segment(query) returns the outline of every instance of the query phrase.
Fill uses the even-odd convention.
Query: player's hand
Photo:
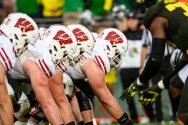
[[[133,121],[131,119],[128,115],[127,113],[124,113],[122,117],[119,119],[118,120],[119,124],[124,125],[133,125]]]
[[[142,91],[140,91],[139,96],[139,101],[143,104],[145,105],[152,104],[156,101],[159,96],[160,92],[161,94],[162,89],[160,88],[159,88],[158,84],[155,85]]]
[[[129,86],[130,87],[123,91],[123,92],[120,97],[121,100],[124,100],[126,98],[129,100],[131,98],[138,92],[144,89],[145,87],[145,85],[144,84],[140,82],[139,78],[136,79],[138,80],[136,80]]]
[[[125,125],[133,125],[133,121],[128,119],[127,119],[125,123]]]
[[[173,70],[175,69],[178,64],[182,61],[183,54],[181,50],[179,49],[175,49],[172,54],[170,59],[170,63]]]

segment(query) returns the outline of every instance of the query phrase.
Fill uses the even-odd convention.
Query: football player
[[[5,78],[6,80],[5,74],[9,72],[11,72],[12,69],[16,67],[17,58],[16,58],[14,50],[12,43],[15,40],[13,39],[17,40],[18,42],[18,35],[16,34],[19,34],[19,38],[23,38],[24,39],[20,39],[20,43],[26,43],[30,41],[31,41],[35,42],[38,36],[38,30],[37,26],[33,20],[29,17],[27,15],[23,14],[13,13],[15,14],[11,14],[6,18],[5,19],[1,25],[0,29],[1,29],[0,37],[1,39],[1,45],[0,50],[1,48],[0,57],[0,68],[1,72],[0,83],[1,87],[0,88],[1,93],[0,96],[0,102],[1,104],[0,109],[1,123],[4,125],[12,125],[13,123],[13,109],[10,98],[8,96],[6,87],[5,82],[6,84]],[[24,27],[27,26],[29,27]],[[14,39],[13,38],[14,35]]]
[[[4,62],[3,65],[8,71],[9,76],[16,79],[30,79],[31,81],[32,87],[35,93],[37,99],[48,120],[51,124],[58,125],[63,123],[68,124],[76,124],[72,120],[73,118],[69,112],[69,107],[65,111],[65,107],[69,106],[67,102],[67,98],[64,99],[63,96],[56,97],[60,94],[64,93],[63,86],[58,83],[60,78],[62,79],[61,75],[55,69],[52,57],[45,42],[42,42],[42,40],[37,40],[38,36],[38,28],[34,21],[30,17],[25,14],[19,13],[12,13],[6,18],[1,25],[0,29],[5,35],[6,41],[3,41],[2,45],[6,47],[1,49],[4,54],[1,58],[1,61]],[[61,115],[62,111],[68,115],[67,119]],[[62,39],[58,37],[58,39],[55,45]],[[56,92],[54,94],[54,88],[59,88]],[[64,107],[61,106],[65,103]],[[52,86],[52,80],[54,84]]]
[[[127,40],[125,36],[119,30],[112,28],[105,29],[100,35],[100,38],[96,40],[95,45],[94,43],[94,48],[92,49],[93,44],[92,41],[92,33],[90,36],[82,27],[84,26],[76,25],[69,25],[68,28],[73,32],[76,37],[78,41],[78,44],[76,52],[73,57],[72,61],[72,65],[67,67],[67,69],[66,73],[70,75],[73,80],[78,79],[82,79],[87,78],[89,85],[95,94],[106,109],[113,117],[117,119],[120,124],[125,125],[132,125],[132,122],[128,117],[127,113],[123,112],[115,98],[113,97],[107,88],[104,79],[104,75],[109,72],[111,68],[118,66],[120,63],[120,55],[125,53],[127,48]]]
[[[128,89],[124,91],[121,97],[123,98],[126,97],[132,97],[138,92],[144,89],[149,80],[156,74],[160,67],[163,59],[165,47],[165,43],[168,41],[169,44],[180,49],[183,53],[187,54],[188,44],[187,39],[188,41],[188,35],[187,37],[188,29],[187,25],[188,23],[188,14],[187,16],[188,8],[188,4],[186,0],[164,0],[157,3],[156,4],[157,0],[143,0],[143,2],[148,8],[148,9],[145,15],[144,22],[145,26],[149,29],[151,33],[153,38],[152,43],[152,48],[150,56],[147,62],[143,72],[141,74],[135,82],[131,84],[131,85]],[[188,99],[188,98],[187,94],[183,94],[188,88],[188,83],[185,83],[180,101],[178,112],[179,118],[186,124],[188,124],[188,114],[187,101],[184,101]],[[159,82],[158,85],[159,88],[164,88],[164,85]]]

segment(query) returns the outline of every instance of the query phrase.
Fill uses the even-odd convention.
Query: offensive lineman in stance
[[[75,54],[72,60],[72,65],[68,67],[66,72],[73,80],[76,79],[80,79],[87,78],[88,80],[89,85],[95,94],[106,109],[114,118],[116,118],[121,125],[132,125],[133,123],[128,117],[127,113],[123,112],[123,111],[116,100],[111,94],[107,88],[106,83],[105,85],[104,75],[109,72],[112,68],[117,67],[120,63],[120,56],[121,54],[125,54],[127,47],[127,40],[125,36],[119,30],[112,28],[108,28],[104,30],[96,41],[92,50],[89,48],[93,45],[88,42],[92,42],[93,41],[88,41],[88,34],[83,30],[82,26],[78,25],[74,24],[76,25],[69,25],[68,28],[73,32],[76,37],[78,41],[78,46]]]

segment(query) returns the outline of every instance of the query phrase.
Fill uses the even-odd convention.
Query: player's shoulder
[[[52,59],[51,55],[48,49],[48,48],[44,42],[45,41],[39,40],[37,40],[35,44],[36,45],[29,45],[28,50],[29,48],[29,51],[37,64],[42,71],[49,77],[55,74],[55,67],[53,62]]]
[[[92,57],[95,62],[105,74],[109,72],[110,70],[110,62],[108,58],[107,52],[102,48],[104,48],[102,43],[100,42],[104,42],[99,40],[101,39],[98,39],[95,43],[92,53]]]
[[[13,47],[11,42],[9,38],[7,37],[0,31],[0,45],[2,45],[0,46],[5,45]]]

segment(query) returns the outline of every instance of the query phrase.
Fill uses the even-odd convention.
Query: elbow
[[[151,56],[148,61],[150,61],[152,66],[152,67],[159,68],[161,67],[159,66],[161,66],[163,61],[163,57],[157,56]]]

